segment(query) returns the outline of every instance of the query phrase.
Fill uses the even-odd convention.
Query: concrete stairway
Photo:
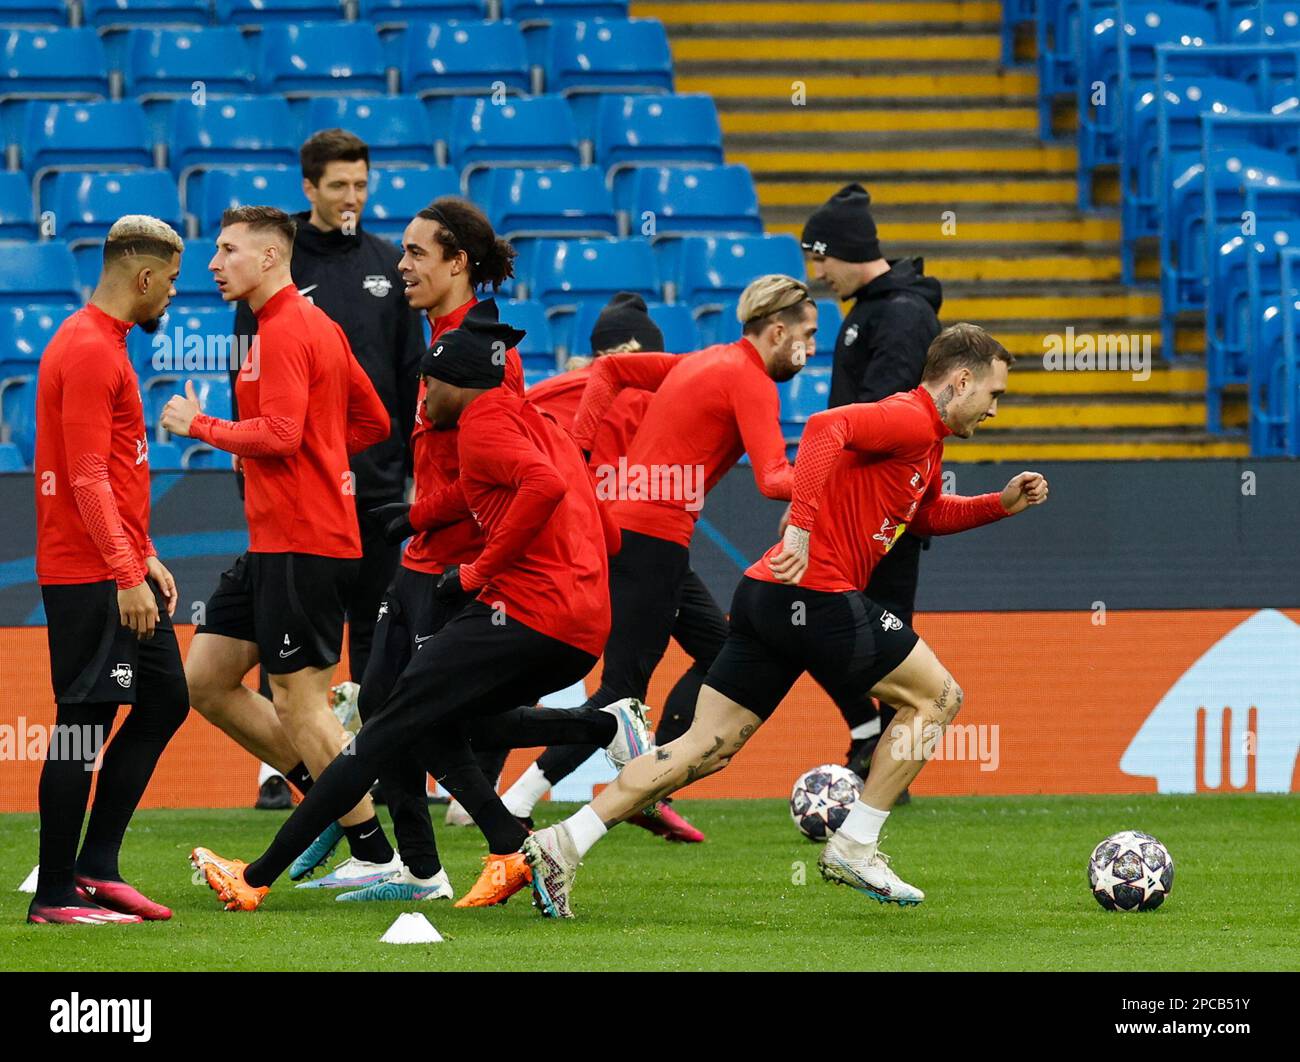
[[[945,288],[944,323],[968,319],[992,330],[1019,359],[1002,412],[973,440],[949,446],[949,460],[1239,456],[1248,452],[1244,441],[1205,434],[1203,346],[1199,331],[1181,331],[1172,360],[1162,357],[1158,297],[1151,289],[1128,289],[1120,283],[1118,216],[1085,216],[1075,208],[1075,150],[1068,144],[1042,144],[1036,134],[1036,75],[1030,70],[1000,69],[997,3],[989,0],[874,0],[852,3],[793,0],[749,3],[657,0],[632,3],[633,15],[660,17],[672,38],[678,91],[711,93],[721,114],[728,160],[747,164],[755,176],[767,229],[798,234],[807,215],[845,182],[859,180],[871,191],[885,256],[920,255]],[[1150,337],[1151,373],[1144,381],[1120,371],[1050,371],[1042,356],[1069,328],[1075,336]],[[1245,425],[1245,404],[1235,398],[1224,407],[1228,426]],[[1113,180],[1098,187],[1099,202],[1117,204],[1119,192]]]

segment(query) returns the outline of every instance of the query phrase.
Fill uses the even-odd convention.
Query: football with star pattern
[[[1094,896],[1104,909],[1115,911],[1150,911],[1159,907],[1170,893],[1174,875],[1174,862],[1167,848],[1153,836],[1139,831],[1122,831],[1107,838],[1095,848],[1089,861],[1088,878]]]

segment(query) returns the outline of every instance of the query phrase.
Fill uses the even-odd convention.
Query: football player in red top
[[[27,921],[39,924],[121,924],[170,918],[171,911],[139,893],[121,879],[117,859],[125,831],[163,749],[188,714],[189,700],[179,649],[171,621],[178,599],[175,581],[159,560],[149,535],[150,491],[147,431],[138,380],[126,350],[125,337],[135,324],[152,333],[174,293],[184,243],[171,227],[155,218],[129,214],[112,225],[104,245],[102,272],[89,305],[71,315],[55,333],[41,359],[37,385],[35,468],[37,527],[36,569],[44,603],[57,715],[39,786],[40,834],[39,878]],[[93,810],[80,854],[77,850],[96,760],[120,704],[132,705],[127,720],[104,751]]]
[[[240,744],[303,789],[337,754],[347,735],[327,703],[333,673],[340,658],[347,603],[360,566],[361,546],[350,457],[392,434],[392,420],[337,324],[298,292],[289,273],[295,222],[276,207],[247,206],[226,210],[209,267],[226,302],[246,301],[259,321],[255,346],[236,383],[240,421],[227,421],[202,413],[187,382],[187,397],[173,396],[164,409],[161,425],[174,434],[194,438],[239,456],[244,473],[249,548],[223,576],[206,604],[187,657],[186,670],[193,706]],[[353,854],[347,871],[356,881],[389,872],[397,863],[367,795],[340,820]],[[271,683],[272,700],[243,684],[244,677],[260,662]]]
[[[862,688],[898,707],[889,740],[878,743],[862,794],[820,856],[822,875],[882,902],[917,905],[925,894],[899,877],[878,849],[880,830],[895,801],[920,770],[961,705],[962,691],[928,646],[902,621],[868,599],[862,591],[874,566],[907,526],[922,535],[947,534],[987,524],[1046,501],[1049,485],[1039,473],[1019,473],[1001,492],[968,498],[940,494],[943,441],[950,433],[968,438],[985,418],[995,416],[1013,358],[977,325],[959,324],[946,329],[931,343],[921,386],[874,403],[840,406],[810,417],[796,462],[791,519],[784,538],[747,570],[733,599],[728,639],[705,680],[692,728],[682,738],[630,763],[616,781],[567,821],[532,835],[525,845],[539,908],[549,917],[572,917],[568,899],[578,862],[606,831],[658,797],[723,768],[773,712],[805,670],[829,692]]]

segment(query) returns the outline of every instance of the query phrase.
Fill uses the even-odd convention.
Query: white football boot
[[[841,833],[836,833],[825,846],[819,858],[819,867],[823,878],[833,883],[847,885],[882,903],[895,903],[901,906],[914,906],[924,901],[924,893],[919,889],[903,881],[889,866],[889,858],[880,851],[877,843],[863,844],[853,841]]]
[[[569,897],[580,860],[572,839],[562,823],[532,833],[524,843],[522,850],[531,869],[535,905],[547,918],[574,918],[569,903]]]
[[[636,698],[624,698],[600,709],[612,715],[616,722],[616,734],[606,749],[607,757],[614,768],[621,771],[627,763],[655,747],[650,731],[645,706]]]

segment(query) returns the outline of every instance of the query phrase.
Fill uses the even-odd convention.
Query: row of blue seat
[[[152,138],[141,106],[137,102],[28,103],[22,147],[11,152],[11,161],[31,178],[39,209],[43,181],[61,169],[151,169],[162,155],[179,182],[182,207],[188,206],[190,178],[212,167],[298,165],[299,131],[283,98],[248,96],[213,100],[202,106],[177,105],[169,139],[161,145]],[[459,174],[463,193],[475,194],[480,171],[499,165],[574,165],[590,161],[567,101],[552,95],[503,99],[498,105],[491,98],[460,97],[451,102],[446,151]],[[622,169],[647,163],[722,163],[723,154],[716,110],[708,97],[697,95],[652,97],[619,95],[601,98],[595,157],[613,185]],[[342,125],[371,143],[373,162],[428,166],[439,154],[428,123],[415,100],[317,101],[310,113],[312,130]]]
[[[628,10],[627,0],[66,0],[0,0],[0,24],[57,28],[71,24],[84,25],[104,31],[132,26],[161,24],[203,26],[210,23],[249,26],[351,17],[382,24],[422,18],[483,18],[492,15],[521,20],[626,17]]]

